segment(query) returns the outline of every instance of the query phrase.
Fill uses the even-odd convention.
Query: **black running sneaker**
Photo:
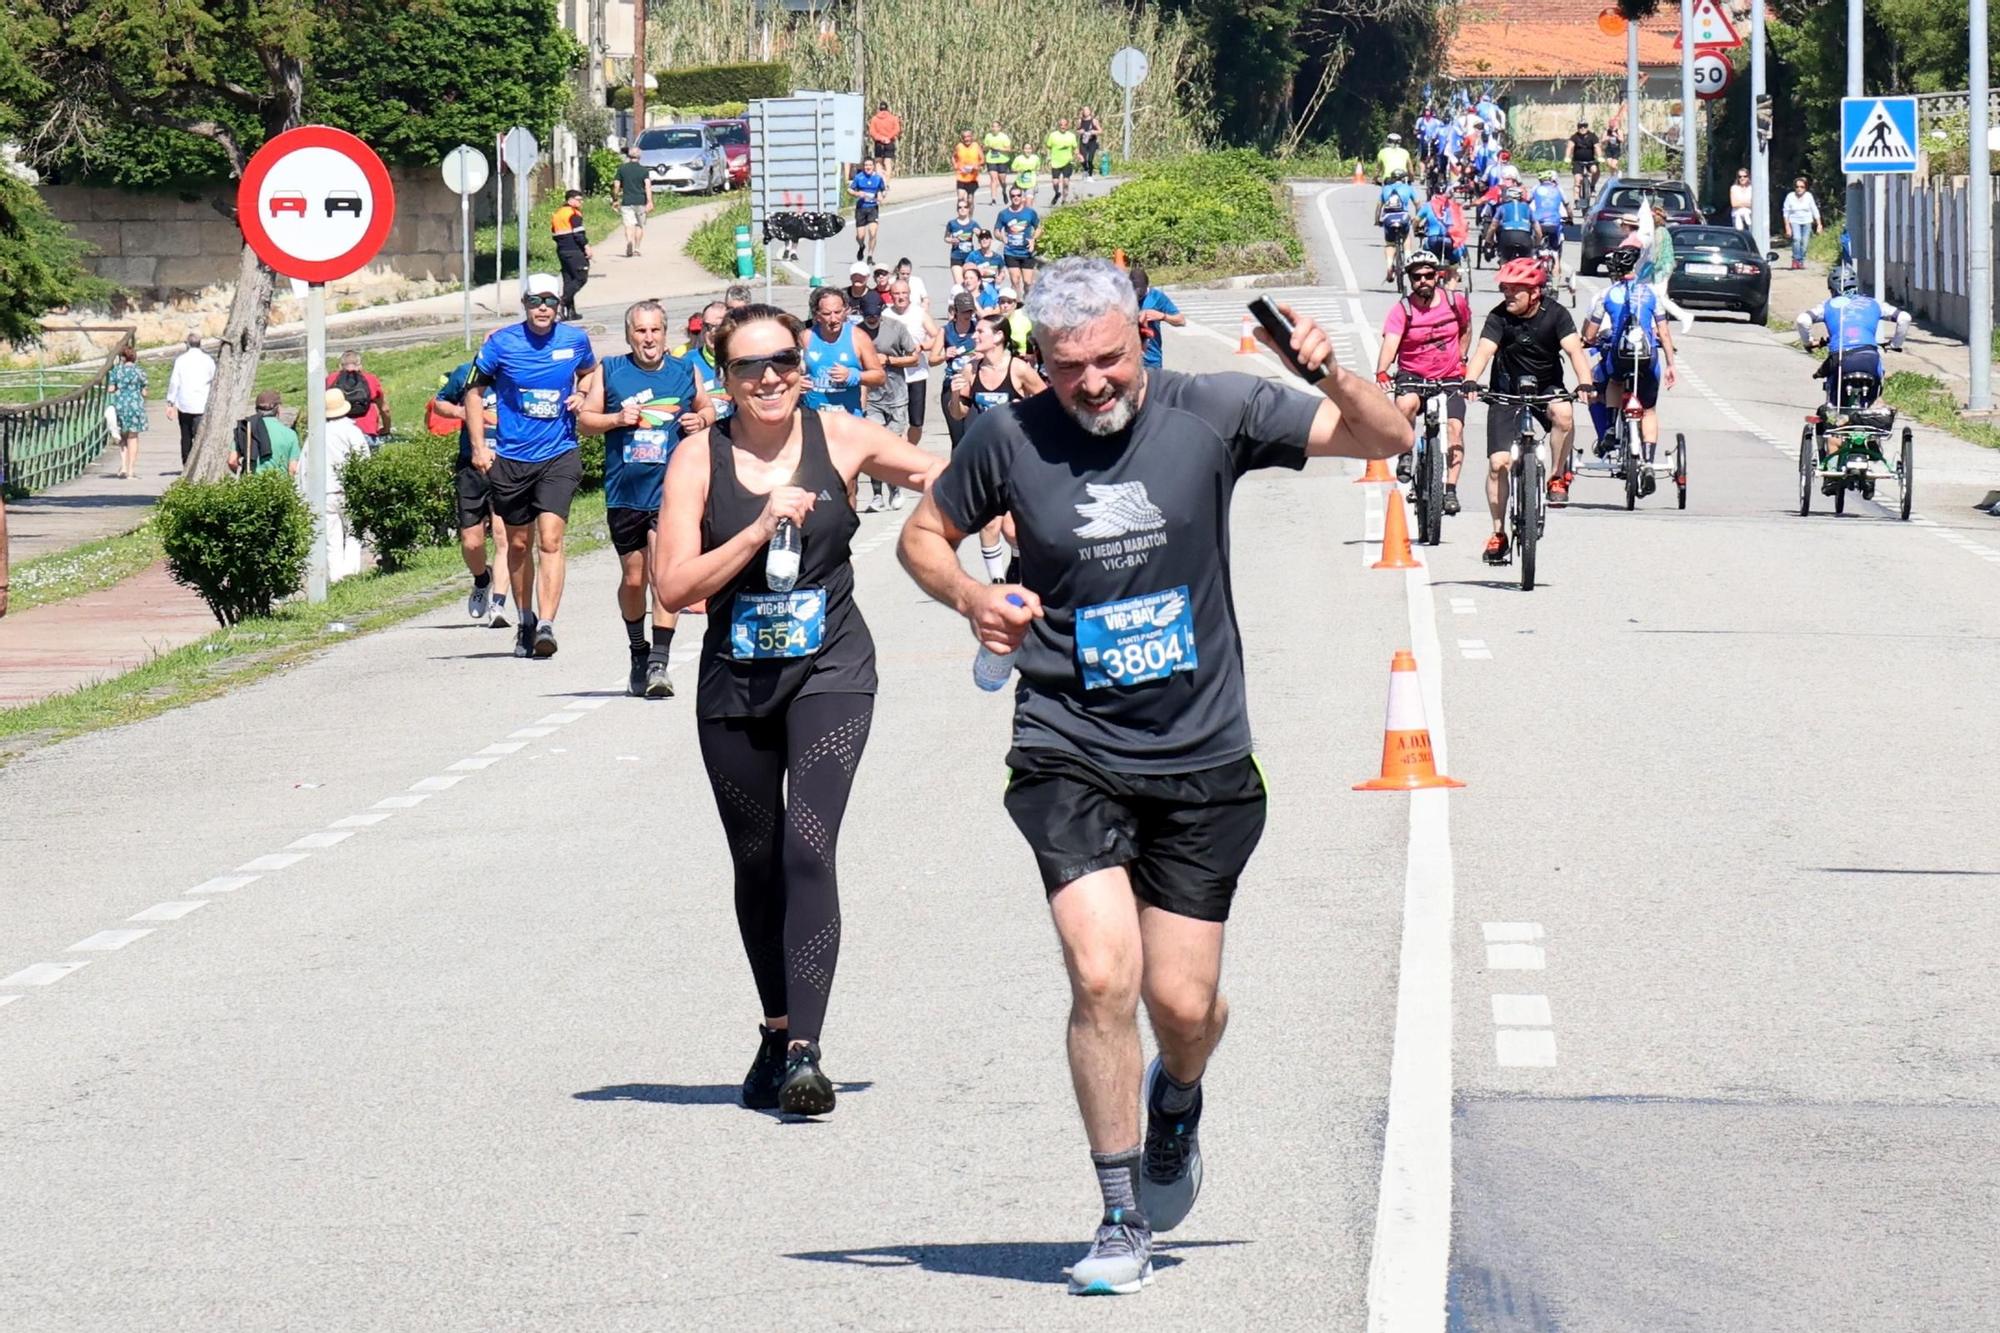
[[[780,1103],[780,1087],[784,1081],[787,1034],[783,1031],[774,1031],[760,1025],[760,1047],[741,1088],[741,1104],[748,1109],[776,1109]]]
[[[533,655],[538,658],[549,658],[556,654],[558,647],[552,621],[542,620],[535,625],[533,643]]]
[[[1396,480],[1402,484],[1409,484],[1413,479],[1412,462],[1412,454],[1406,453],[1399,456],[1396,469]]]
[[[1461,510],[1460,502],[1456,491],[1452,489],[1447,489],[1444,494],[1442,502],[1442,511],[1445,516],[1456,516]]]
[[[833,1086],[819,1068],[820,1051],[816,1043],[805,1042],[788,1051],[779,1098],[780,1108],[788,1114],[804,1116],[823,1115],[833,1111],[836,1099]]]
[[[525,619],[517,628],[513,655],[517,658],[527,658],[533,656],[533,628]]]
[[[645,697],[648,683],[647,666],[650,649],[642,646],[633,646],[630,651],[630,668],[628,678],[628,694],[634,697]]]

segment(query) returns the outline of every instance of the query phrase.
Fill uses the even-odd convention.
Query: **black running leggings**
[[[788,1014],[790,1039],[819,1041],[838,956],[841,926],[835,865],[838,833],[871,724],[873,696],[859,694],[828,694],[795,698],[786,711],[766,717],[704,720],[698,724],[699,742],[734,861],[736,911],[742,939],[766,1018]]]

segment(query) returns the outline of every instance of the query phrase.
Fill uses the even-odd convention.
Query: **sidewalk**
[[[181,474],[178,425],[166,419],[165,405],[153,397],[147,401],[148,430],[140,436],[138,466],[135,477],[120,481],[116,476],[121,454],[110,448],[80,477],[25,499],[7,503],[10,561],[14,564],[129,531],[144,521],[157,497]],[[155,377],[164,387],[164,374]]]
[[[0,618],[0,708],[19,706],[121,674],[163,653],[215,632],[219,623],[198,596],[172,581],[162,562],[108,589]]]

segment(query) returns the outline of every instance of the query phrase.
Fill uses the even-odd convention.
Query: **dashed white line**
[[[214,877],[186,891],[191,894],[208,894],[232,892],[258,880],[262,876],[257,874],[241,874]]]
[[[1486,945],[1487,970],[1542,970],[1545,966],[1545,951],[1541,946],[1521,943],[1502,943]]]
[[[354,814],[333,822],[329,827],[336,829],[369,827],[380,823],[392,817],[392,811],[373,811]]]
[[[470,772],[483,770],[499,762],[499,756],[474,756],[457,761],[447,767],[447,772]]]
[[[1487,922],[1482,925],[1483,939],[1489,943],[1512,941],[1530,941],[1544,938],[1543,927],[1537,923],[1523,922]]]
[[[412,794],[401,794],[389,796],[377,801],[372,808],[383,810],[397,810],[414,808],[429,798],[430,792]]]
[[[68,952],[106,952],[118,950],[152,933],[152,928],[103,930],[69,947]]]
[[[1451,611],[1457,615],[1469,615],[1476,614],[1476,607],[1474,599],[1467,597],[1450,597],[1449,602]]]
[[[1500,1029],[1495,1032],[1496,1063],[1504,1067],[1525,1067],[1554,1068],[1557,1063],[1555,1034],[1549,1029]]]
[[[5,994],[0,996],[0,1008],[8,1004],[23,998],[20,994]]]
[[[61,962],[46,962],[32,965],[0,981],[0,987],[45,986],[53,984],[89,964],[85,959]]]
[[[416,792],[434,793],[447,790],[464,780],[463,775],[454,776],[433,776],[422,779],[411,785],[411,791]]]
[[[546,737],[555,733],[556,728],[552,726],[532,726],[515,730],[509,734],[510,738],[537,739]]]
[[[558,727],[579,720],[584,714],[577,712],[562,711],[550,714],[536,721],[535,726]]]
[[[1552,1025],[1551,1009],[1547,996],[1538,994],[1493,994],[1491,1000],[1494,1024],[1504,1027],[1547,1027]]]
[[[283,870],[308,858],[308,853],[274,853],[258,857],[236,868],[240,871],[249,872],[267,872]]]
[[[158,921],[162,922],[178,920],[208,904],[202,900],[194,901],[171,901],[158,904],[132,916],[128,920],[136,922],[141,921]]]
[[[605,706],[614,701],[611,697],[599,696],[574,700],[565,706],[565,709],[591,711]]]
[[[1463,657],[1472,660],[1492,660],[1493,654],[1482,639],[1459,639],[1457,643]]]
[[[483,755],[504,756],[516,753],[525,748],[526,740],[521,741],[509,741],[497,742],[484,748],[478,754]]]
[[[286,846],[290,850],[321,850],[335,846],[353,836],[352,830],[333,830],[329,829],[302,836]]]

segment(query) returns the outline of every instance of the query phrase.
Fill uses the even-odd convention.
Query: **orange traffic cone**
[[[1380,776],[1354,785],[1354,790],[1396,791],[1465,787],[1464,782],[1436,773],[1418,673],[1412,651],[1398,649],[1393,657]]]
[[[1368,460],[1363,474],[1355,480],[1353,484],[1392,484],[1394,479],[1387,467],[1386,460],[1378,458]]]
[[[1114,249],[1113,262],[1116,267],[1123,270],[1128,267],[1126,255],[1122,248]]]
[[[1362,162],[1357,158],[1354,170],[1352,181],[1353,184],[1360,185],[1366,183],[1366,178]]]
[[[1259,351],[1253,333],[1253,319],[1247,315],[1242,318],[1238,355],[1257,355]]]
[[[1388,492],[1383,534],[1381,556],[1370,568],[1378,570],[1406,570],[1422,567],[1414,558],[1409,538],[1403,493],[1393,485]]]

